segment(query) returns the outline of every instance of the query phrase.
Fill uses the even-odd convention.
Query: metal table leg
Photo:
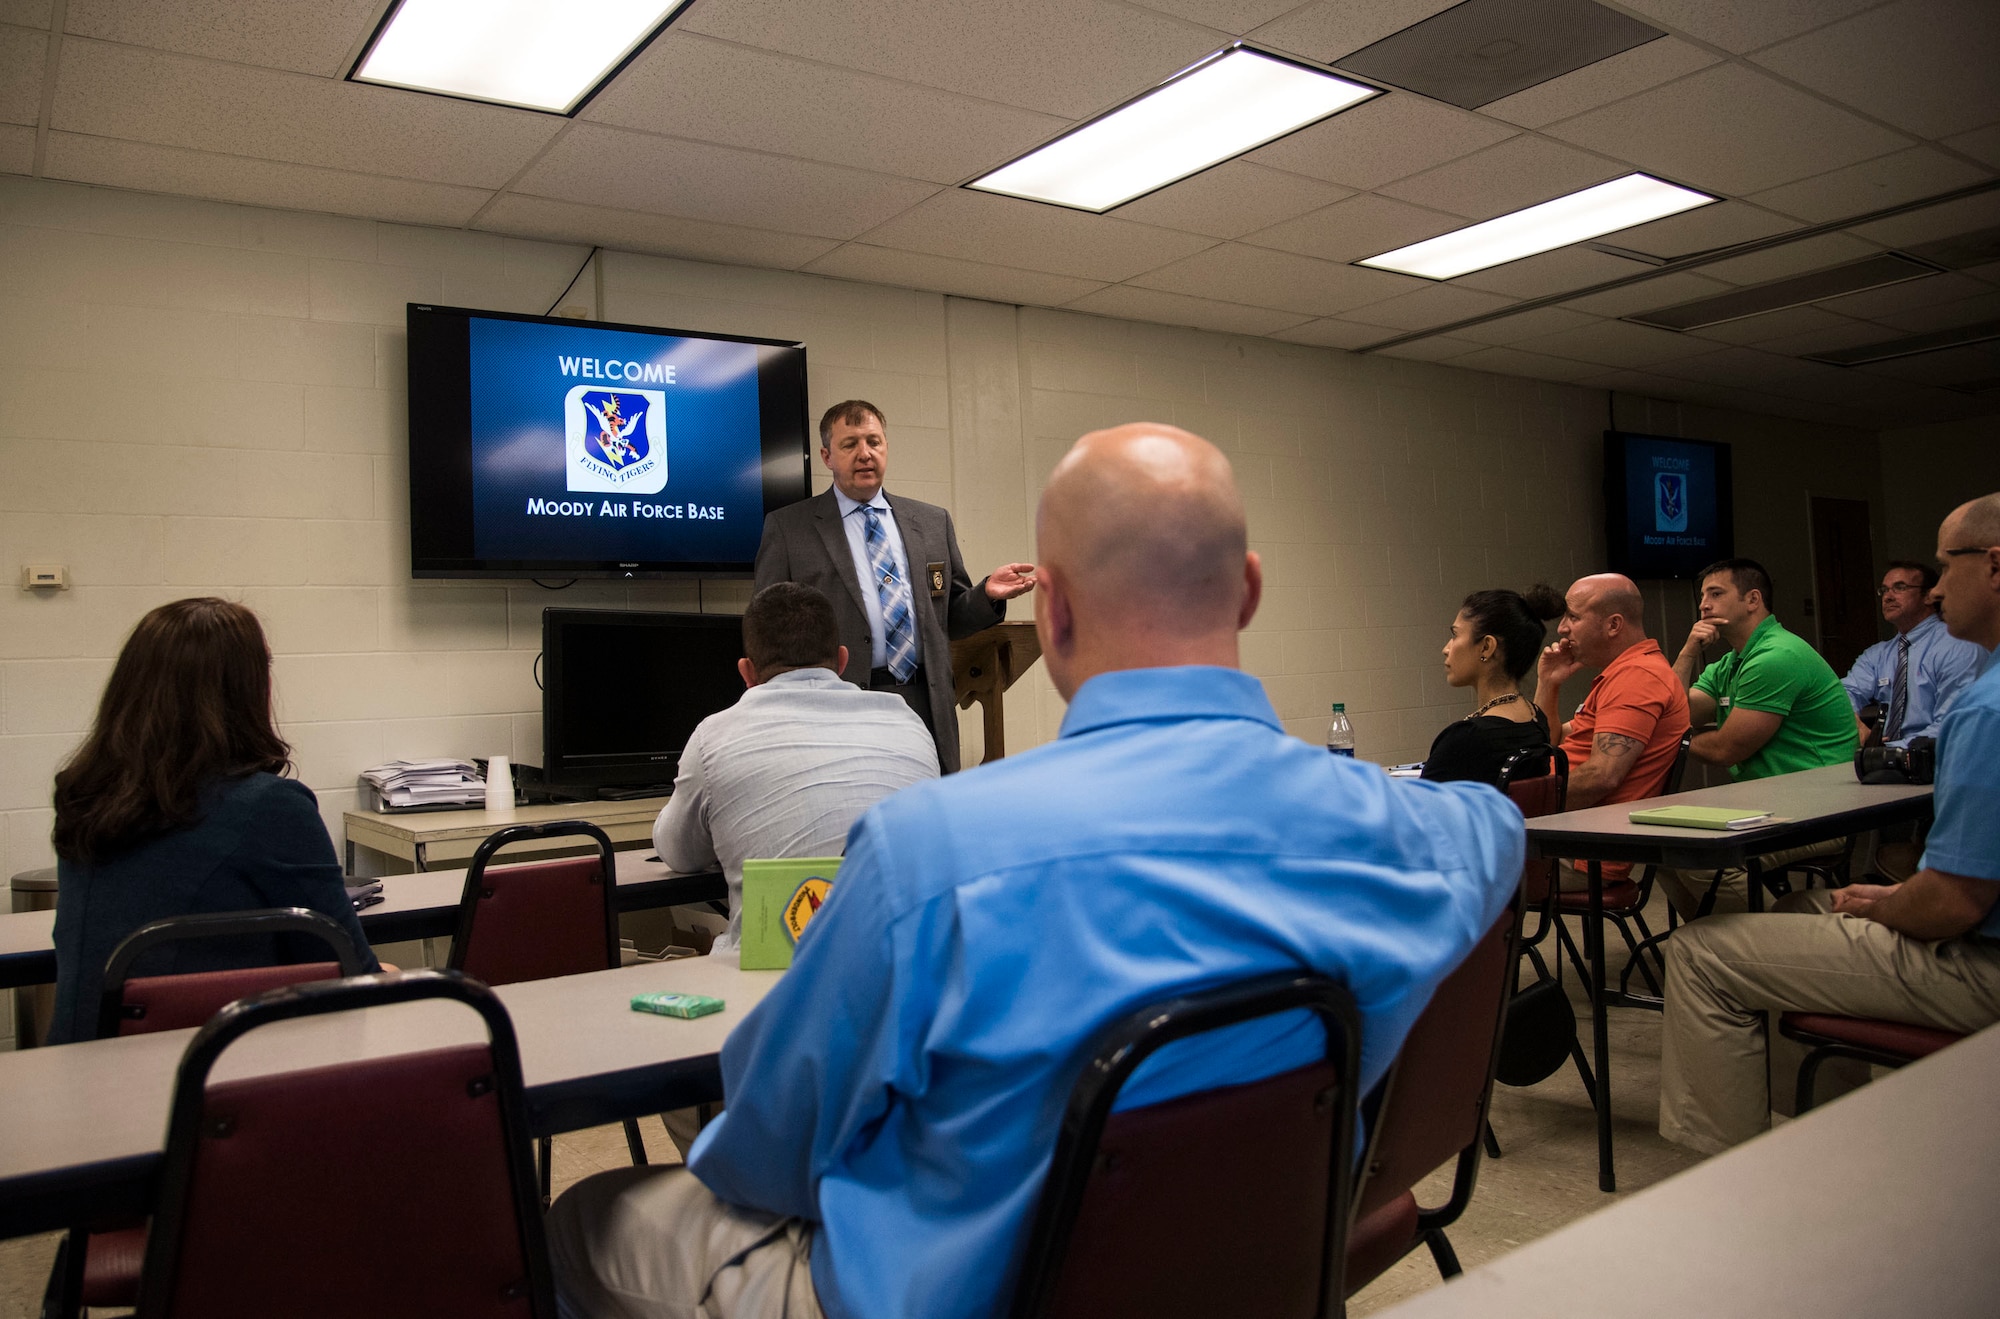
[[[1608,1056],[1608,1030],[1604,966],[1602,862],[1592,859],[1587,864],[1589,911],[1585,932],[1585,952],[1590,971],[1589,984],[1592,1014],[1593,1057],[1596,1086],[1594,1098],[1597,1124],[1600,1191],[1615,1191]]]

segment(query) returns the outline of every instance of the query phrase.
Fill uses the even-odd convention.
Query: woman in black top
[[[1421,776],[1433,780],[1470,780],[1495,784],[1502,767],[1518,750],[1550,744],[1547,718],[1519,688],[1524,677],[1535,664],[1546,636],[1545,621],[1562,615],[1564,599],[1547,585],[1537,585],[1524,594],[1506,590],[1479,591],[1467,597],[1457,614],[1443,652],[1450,686],[1474,688],[1478,705],[1470,716],[1449,725],[1435,737]]]

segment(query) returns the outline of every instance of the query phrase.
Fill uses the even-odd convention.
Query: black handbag
[[[1516,992],[1508,1003],[1495,1079],[1512,1087],[1531,1086],[1553,1075],[1568,1059],[1577,1039],[1574,1009],[1559,981],[1545,977]]]

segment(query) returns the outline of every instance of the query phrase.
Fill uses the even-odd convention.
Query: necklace
[[[1476,709],[1471,715],[1467,716],[1468,719],[1479,717],[1494,707],[1516,701],[1520,699],[1518,695],[1513,693],[1508,693],[1495,698]]]

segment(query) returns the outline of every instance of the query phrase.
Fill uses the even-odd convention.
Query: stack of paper
[[[392,809],[424,805],[479,805],[484,803],[485,784],[472,761],[453,759],[434,759],[417,761],[393,761],[364,771],[361,778],[373,787],[383,806]]]

